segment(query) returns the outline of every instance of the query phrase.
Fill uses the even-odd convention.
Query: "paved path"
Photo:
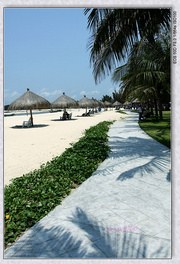
[[[5,253],[5,258],[171,258],[171,211],[170,150],[166,147],[155,141],[145,134],[139,127],[137,121],[138,118],[137,113],[127,119],[115,122],[109,131],[109,143],[112,150],[109,156],[99,167],[96,172],[58,206],[44,218],[31,228],[12,246]],[[128,230],[124,230],[126,226]]]

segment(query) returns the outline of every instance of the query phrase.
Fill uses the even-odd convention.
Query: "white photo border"
[[[31,263],[40,263],[42,262],[47,264],[52,263],[107,263],[126,263],[130,264],[135,263],[139,263],[143,264],[148,262],[156,264],[157,263],[170,263],[175,264],[180,263],[180,221],[180,217],[179,213],[180,209],[180,177],[178,173],[180,170],[180,161],[180,145],[180,138],[179,134],[180,128],[180,89],[178,89],[180,85],[180,59],[179,54],[180,50],[179,47],[180,45],[179,30],[177,32],[177,63],[175,64],[171,63],[171,68],[172,100],[171,98],[172,106],[172,120],[171,122],[172,126],[171,135],[172,171],[172,219],[171,223],[172,229],[172,259],[96,259],[44,259],[3,259],[4,252],[3,239],[4,228],[3,225],[3,194],[4,190],[3,177],[4,157],[3,153],[4,131],[4,105],[3,76],[4,72],[3,69],[4,49],[3,45],[4,37],[3,33],[4,29],[4,25],[3,18],[4,8],[22,8],[20,7],[29,8],[45,8],[49,7],[56,8],[77,7],[81,8],[88,7],[106,7],[129,8],[156,8],[161,7],[168,8],[168,7],[177,12],[177,30],[180,29],[180,3],[176,0],[161,0],[157,1],[151,0],[138,0],[134,1],[130,0],[111,0],[107,1],[99,0],[35,0],[1,0],[0,3],[0,139],[1,137],[0,144],[0,224],[0,263],[13,263],[26,264],[26,262]]]

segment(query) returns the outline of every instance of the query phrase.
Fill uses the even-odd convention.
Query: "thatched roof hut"
[[[100,107],[104,107],[104,102],[100,100],[96,100],[100,103],[99,104]]]
[[[97,100],[92,97],[91,101],[92,99],[92,107],[96,108],[96,107],[100,106],[100,104]]]
[[[31,92],[29,88],[27,88],[27,92],[26,92],[21,96],[10,104],[8,108],[8,110],[21,110],[38,109],[45,109],[50,108],[50,102],[48,101],[44,98],[32,92]]]
[[[131,104],[131,102],[127,101],[122,105],[128,106],[127,105]]]
[[[92,107],[93,103],[91,99],[87,98],[85,94],[84,96],[78,103],[79,106],[83,108],[86,107]]]
[[[86,114],[87,112],[87,107],[93,107],[93,103],[92,99],[87,98],[85,94],[84,97],[79,101],[78,102],[79,107],[86,108]]]
[[[63,95],[62,95],[53,102],[52,102],[51,106],[53,107],[51,108],[65,108],[63,109],[70,107],[75,107],[77,106],[77,102],[72,98],[66,95],[65,94],[63,91]]]
[[[8,108],[8,110],[30,110],[31,118],[31,123],[33,127],[32,109],[45,109],[50,108],[50,102],[44,98],[32,92],[31,92],[29,88],[27,88],[27,92],[26,92],[21,96],[10,104]]]
[[[108,107],[112,105],[113,104],[107,101],[105,101],[104,104],[107,108]]]
[[[113,106],[119,106],[123,105],[119,102],[117,101],[113,103]]]

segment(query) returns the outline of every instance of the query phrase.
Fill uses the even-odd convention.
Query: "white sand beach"
[[[33,121],[35,126],[30,128],[21,128],[23,121],[28,120],[30,116],[24,115],[4,116],[4,185],[9,185],[11,179],[18,177],[40,167],[40,165],[49,161],[54,157],[61,155],[65,150],[67,148],[71,146],[70,143],[77,142],[79,138],[83,136],[83,132],[87,129],[97,124],[102,121],[119,120],[126,117],[126,115],[118,113],[113,109],[106,111],[102,110],[102,112],[92,115],[89,117],[76,117],[81,115],[86,111],[83,109],[68,109],[68,113],[72,113],[72,120],[60,121],[60,116],[62,116],[62,112],[45,113],[33,115]]]

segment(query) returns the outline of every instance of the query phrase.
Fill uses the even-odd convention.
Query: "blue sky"
[[[83,8],[5,8],[4,11],[4,105],[9,104],[23,94],[29,88],[33,92],[43,97],[52,102],[65,92],[69,96],[76,100],[80,100],[85,95],[90,98],[102,99],[103,95],[108,95],[112,96],[112,93],[115,89],[118,90],[118,86],[113,84],[110,76],[97,85],[95,83],[89,59],[90,54],[87,49],[87,45],[90,33],[87,27],[87,17],[83,13]]]

